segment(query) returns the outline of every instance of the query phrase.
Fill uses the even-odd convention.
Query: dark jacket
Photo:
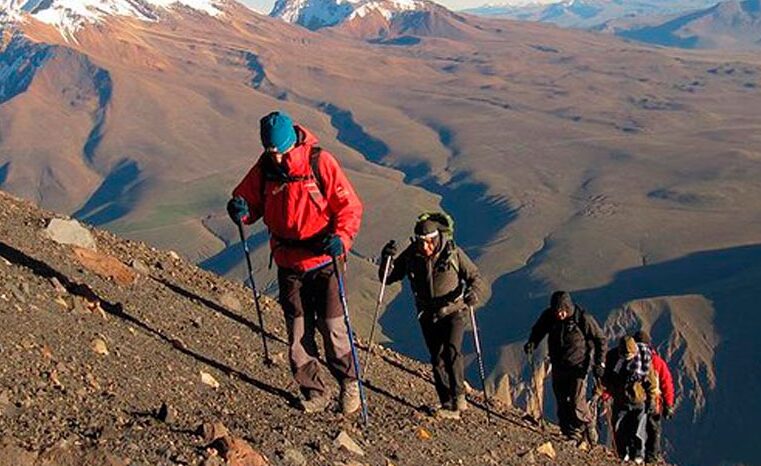
[[[595,365],[602,364],[605,353],[605,341],[602,331],[594,318],[586,313],[582,308],[576,304],[574,314],[563,320],[557,319],[554,309],[549,308],[545,310],[532,328],[529,340],[536,347],[547,334],[548,336],[549,355],[555,371],[577,371],[581,377],[588,372],[593,352]]]
[[[621,361],[622,357],[619,352],[618,348],[613,348],[606,354],[606,367],[602,382],[606,392],[612,396],[614,406],[620,408],[633,407],[642,408],[647,403],[656,403],[660,395],[658,377],[652,365],[645,376],[636,376],[627,371],[625,362]]]
[[[415,300],[419,318],[426,312],[435,320],[467,308],[464,299],[465,294],[474,293],[480,300],[484,293],[484,283],[476,266],[466,254],[451,241],[446,241],[436,254],[428,258],[419,253],[415,244],[411,244],[394,260],[387,281],[388,285],[408,277]],[[378,273],[382,280],[383,265]]]

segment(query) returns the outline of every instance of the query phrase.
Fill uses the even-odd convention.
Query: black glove
[[[465,304],[471,307],[475,306],[478,302],[478,297],[476,293],[472,291],[467,291],[464,296],[464,300]]]
[[[669,420],[673,417],[674,413],[674,407],[672,406],[666,406],[664,409],[663,413],[665,418],[668,420]]]
[[[535,344],[534,343],[529,341],[529,342],[526,343],[523,348],[525,353],[529,355],[530,355],[534,352],[535,348]]]
[[[381,252],[381,258],[383,264],[389,258],[393,259],[397,255],[398,251],[396,243],[393,239],[384,246]]]
[[[242,224],[246,220],[249,215],[249,208],[247,203],[245,199],[239,196],[231,198],[227,205],[227,210],[228,214],[234,223],[238,224]]]
[[[592,370],[593,376],[595,379],[600,380],[602,379],[605,371],[605,366],[602,364],[595,364]]]
[[[324,239],[322,243],[323,252],[328,255],[332,257],[338,257],[344,254],[345,251],[343,243],[339,236],[335,234],[331,234]]]

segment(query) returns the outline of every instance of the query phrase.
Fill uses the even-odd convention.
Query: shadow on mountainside
[[[757,334],[761,317],[757,310],[758,297],[761,293],[761,244],[695,253],[665,262],[630,269],[617,273],[611,282],[601,287],[572,291],[574,299],[596,317],[602,325],[613,310],[622,308],[629,301],[668,296],[701,295],[712,302],[715,310],[714,325],[721,341],[714,354],[717,381],[715,391],[706,386],[706,408],[693,419],[693,400],[689,400],[689,393],[682,393],[683,402],[674,421],[665,423],[665,436],[673,446],[670,458],[682,464],[715,464],[725,461],[751,463],[757,459],[757,450],[754,445],[757,417],[761,412],[761,400],[756,396],[761,387],[761,345]],[[539,252],[524,268],[504,276],[495,282],[493,292],[495,296],[507,297],[505,306],[498,306],[490,302],[480,313],[480,323],[488,370],[494,368],[499,354],[488,350],[512,342],[525,342],[531,327],[543,309],[547,307],[552,290],[533,276],[534,267],[541,263],[544,252]],[[653,339],[656,344],[665,342],[667,330],[655,323]],[[707,384],[705,373],[700,381],[676,380],[686,386],[696,383]]]
[[[137,163],[133,160],[125,159],[118,163],[106,176],[100,185],[81,208],[71,216],[97,226],[106,224],[119,219],[131,211],[138,199],[141,184],[140,179],[141,171]]]

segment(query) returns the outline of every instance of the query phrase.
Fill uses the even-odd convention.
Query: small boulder
[[[536,448],[536,452],[543,455],[547,456],[551,460],[555,460],[557,456],[556,452],[551,442],[548,441],[544,443]]]
[[[105,356],[109,355],[109,351],[107,346],[104,340],[100,338],[95,338],[91,344],[92,350],[97,354]]]
[[[197,429],[197,433],[202,436],[205,444],[210,444],[218,439],[229,435],[229,431],[223,423],[219,422],[205,422]]]
[[[138,259],[132,259],[130,263],[130,266],[137,272],[141,274],[146,276],[150,275],[151,270],[150,269],[145,263]]]
[[[338,435],[334,441],[335,447],[339,449],[343,449],[348,452],[360,456],[364,456],[364,451],[345,431],[341,431]]]
[[[425,441],[430,440],[432,437],[432,433],[423,427],[419,427],[416,432],[416,435],[418,439]]]
[[[45,231],[46,235],[54,241],[60,244],[64,244],[76,246],[95,251],[97,248],[96,243],[94,238],[88,229],[84,227],[78,222],[72,219],[68,220],[57,218],[53,218],[49,223]]]
[[[176,409],[165,402],[163,402],[157,414],[157,418],[163,422],[170,424],[175,422],[177,418],[177,413]]]
[[[202,383],[215,389],[218,389],[220,386],[219,382],[210,374],[203,371],[200,371],[201,381]]]
[[[137,277],[133,270],[114,257],[83,248],[75,247],[74,254],[79,263],[93,272],[105,278],[109,278],[121,285],[130,285],[135,283]]]
[[[220,456],[226,460],[228,466],[265,466],[269,464],[268,460],[260,453],[255,450],[244,440],[240,438],[227,435],[214,441],[211,447],[219,452]]]
[[[285,451],[283,455],[283,463],[288,465],[295,466],[303,466],[307,464],[307,460],[303,454],[300,450],[294,448],[290,448]]]

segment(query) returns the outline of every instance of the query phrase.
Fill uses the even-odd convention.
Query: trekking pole
[[[389,273],[392,260],[391,256],[387,256],[384,266],[384,270],[380,289],[376,304],[371,330],[368,343],[368,348],[364,366],[364,377],[367,378],[369,371],[369,365],[371,354],[373,351],[373,343],[375,330],[378,317],[379,310],[382,304],[386,286],[386,282]]]
[[[361,370],[350,320],[347,297],[346,296],[344,278],[339,265],[339,259],[334,255],[332,259],[335,273],[337,278],[339,290],[339,295],[344,316],[344,320],[348,335],[353,363],[355,368],[360,395],[361,409],[361,413],[363,422],[366,428],[368,421],[368,416],[364,385],[362,382]]]
[[[491,423],[491,412],[490,403],[485,382],[485,374],[479,334],[475,314],[472,306],[468,306],[473,333],[473,338],[478,360],[480,378],[484,395],[487,415],[487,423]]]
[[[531,373],[531,392],[535,401],[537,405],[538,414],[539,418],[538,420],[541,430],[544,431],[545,427],[543,415],[543,404],[539,397],[538,391],[536,388],[535,380],[536,372],[533,350],[527,354],[529,361],[529,365]]]
[[[253,292],[255,307],[258,317],[259,325],[261,333],[264,352],[264,361],[266,365],[271,365],[273,361],[270,357],[267,342],[263,318],[258,295],[255,283],[249,248],[246,239],[243,227],[242,222],[237,222],[238,229],[244,250],[249,278]]]

